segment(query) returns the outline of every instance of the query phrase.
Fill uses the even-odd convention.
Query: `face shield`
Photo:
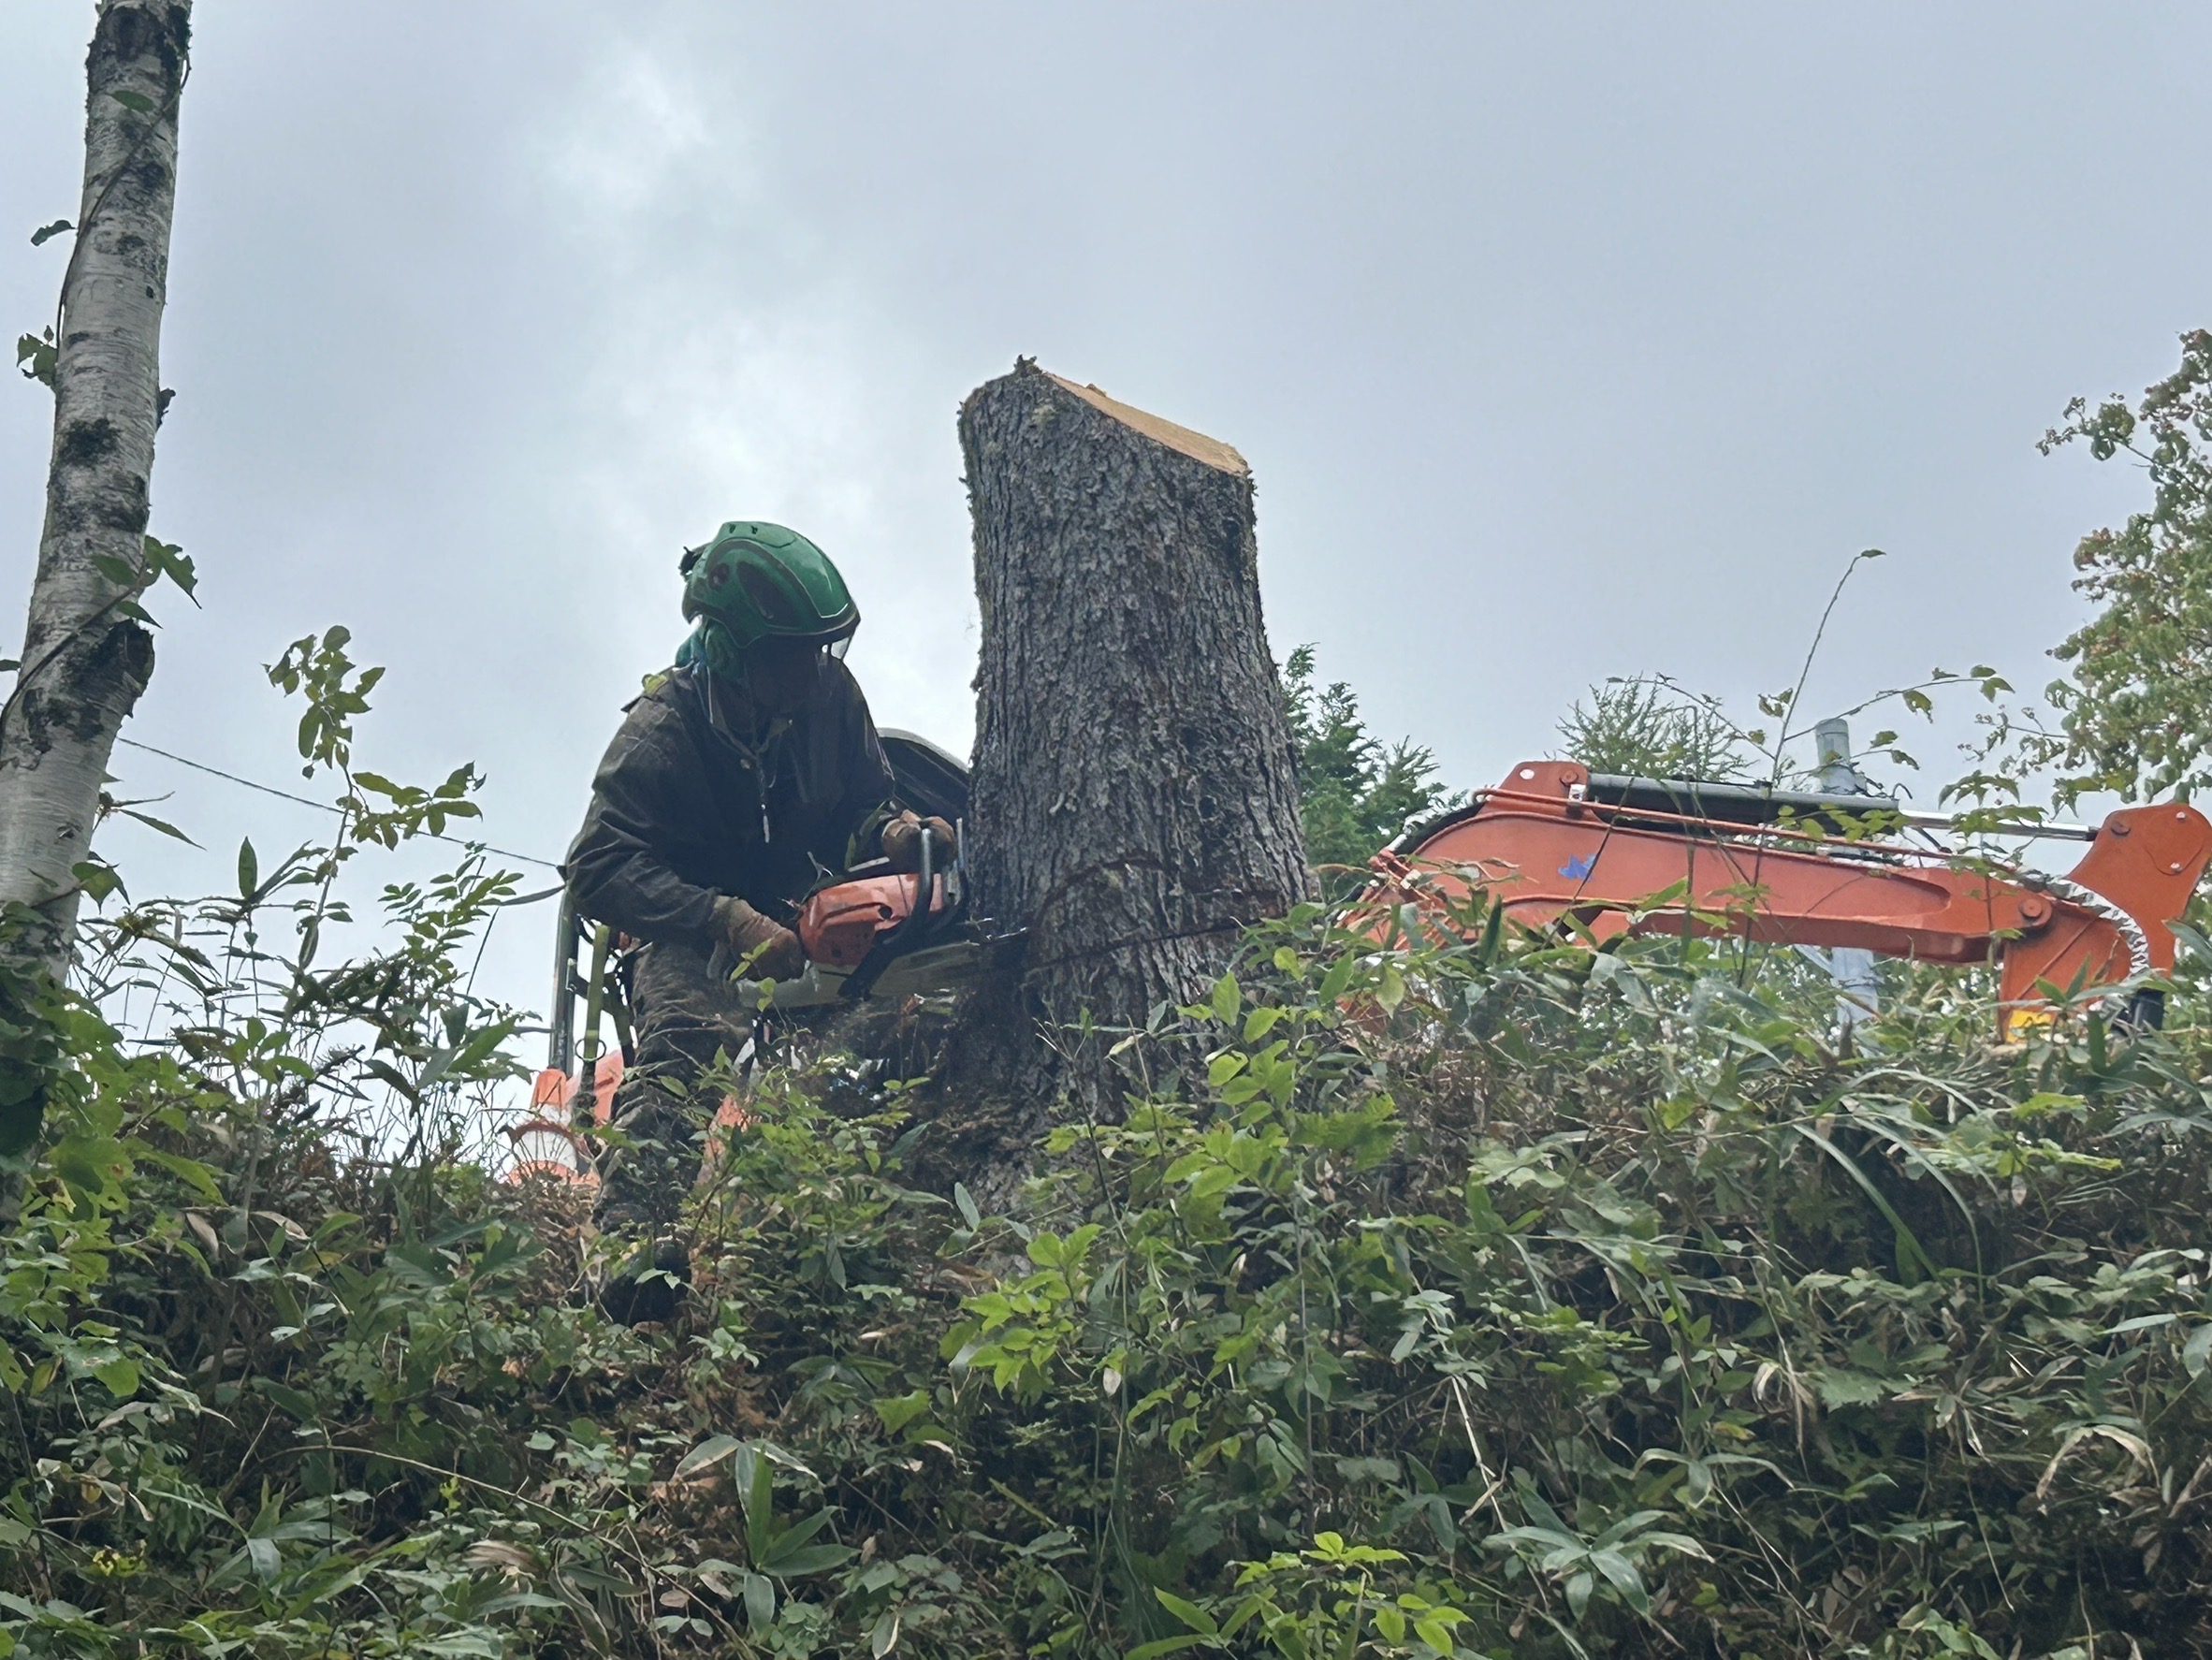
[[[846,638],[833,642],[770,636],[748,646],[743,656],[743,681],[756,709],[772,717],[787,718],[797,714],[816,693],[825,663],[833,654],[841,658]]]

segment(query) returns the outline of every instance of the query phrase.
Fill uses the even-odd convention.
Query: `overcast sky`
[[[491,842],[557,858],[621,705],[680,638],[677,554],[727,517],[781,519],[812,534],[844,567],[866,618],[851,656],[880,720],[968,748],[976,633],[954,407],[1019,354],[1237,445],[1257,472],[1264,599],[1276,654],[1311,640],[1384,732],[1429,743],[1454,786],[1480,785],[1552,745],[1558,715],[1592,679],[1655,668],[1738,700],[1792,679],[1822,602],[1853,551],[1884,546],[1841,607],[1807,706],[1829,708],[1941,663],[1993,663],[2033,689],[2080,611],[2068,588],[2074,540],[2142,499],[2140,475],[2034,445],[2072,395],[2136,390],[2173,367],[2178,332],[2212,322],[2212,130],[2201,95],[2212,16],[2203,6],[809,6],[386,0],[375,7],[201,0],[182,138],[153,528],[197,559],[204,611],[164,594],[159,668],[126,735],[242,774],[297,785],[286,710],[259,673],[291,637],[342,620],[388,676],[361,742],[369,764],[411,779],[480,764]],[[78,208],[87,5],[0,0],[0,291],[8,338],[51,315],[67,239],[31,249],[30,229]],[[139,889],[225,879],[238,837],[302,839],[313,817],[124,750],[115,770],[215,850],[203,860],[122,824],[102,844]],[[51,406],[29,383],[0,393],[0,654],[12,655],[38,534]],[[486,968],[492,990],[542,1004],[544,910],[503,922]]]

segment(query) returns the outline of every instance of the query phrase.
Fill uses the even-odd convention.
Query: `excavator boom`
[[[2045,1001],[2040,986],[2109,985],[2173,967],[2173,931],[2212,852],[2212,823],[2185,804],[2122,808],[2103,820],[2081,863],[2064,879],[1989,866],[1936,850],[1845,833],[1888,804],[1861,798],[1784,794],[1685,781],[1595,778],[1572,761],[1525,762],[1465,807],[1412,830],[1375,861],[1377,881],[1369,896],[1438,918],[1480,887],[1503,905],[1507,919],[1538,929],[1571,916],[1601,939],[1624,931],[1717,935],[1787,945],[1865,948],[1884,954],[1945,964],[2001,963],[2000,1006],[2009,1015]]]

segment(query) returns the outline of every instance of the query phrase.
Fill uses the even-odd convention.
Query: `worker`
[[[595,1221],[627,1245],[599,1300],[611,1318],[633,1324],[672,1315],[688,1274],[688,1254],[674,1230],[681,1201],[696,1175],[708,1112],[691,1102],[690,1085],[720,1054],[736,1057],[750,1033],[758,999],[740,996],[733,981],[788,978],[804,971],[805,954],[790,925],[799,903],[823,881],[880,854],[895,871],[916,869],[924,828],[950,842],[951,826],[902,809],[863,693],[842,660],[860,616],[837,568],[808,538],[774,523],[729,522],[682,560],[684,616],[695,623],[671,668],[633,703],[597,770],[589,808],[562,868],[575,910],[640,942],[625,963],[635,1049],[610,1114],[618,1134],[602,1157]]]

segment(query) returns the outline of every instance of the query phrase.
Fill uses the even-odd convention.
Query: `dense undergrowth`
[[[1065,1127],[1018,1217],[985,1216],[940,1171],[932,1091],[795,1032],[744,1085],[758,1122],[718,1151],[689,1209],[695,1284],[667,1328],[612,1327],[590,1303],[604,1254],[575,1187],[493,1180],[484,1140],[519,1017],[471,991],[477,939],[515,885],[471,855],[440,881],[386,887],[373,947],[333,961],[363,856],[469,813],[469,769],[426,791],[355,768],[352,727],[372,682],[335,633],[299,642],[270,673],[306,704],[301,755],[334,785],[338,835],[269,865],[241,848],[234,895],[134,903],[112,871],[80,871],[111,904],[88,928],[74,994],[18,978],[0,983],[0,1141],[12,1206],[0,1230],[0,1654],[1234,1656],[2182,1656],[2212,1649],[2206,1508],[2212,1498],[2208,946],[2191,930],[2163,1031],[2121,1031],[2088,994],[2019,1045],[1996,1045],[1986,974],[1893,968],[1881,1017],[1837,1037],[1833,989],[1798,958],[1719,941],[1529,938],[1471,911],[1460,944],[1375,945],[1312,908],[1254,934],[1207,997],[1120,1040],[1131,1089],[1119,1122]],[[1201,1076],[1147,1074],[1197,1042]]]
[[[1470,945],[1378,953],[1318,911],[1265,929],[1206,1001],[1162,1018],[1215,1052],[1204,1078],[1134,1089],[1125,1122],[1069,1128],[1020,1221],[903,1179],[931,1133],[927,1094],[796,1046],[749,1087],[761,1122],[725,1149],[694,1201],[695,1291],[668,1330],[610,1328],[593,1309],[575,1191],[489,1181],[464,1138],[512,1019],[467,997],[467,940],[504,887],[477,871],[386,896],[402,925],[380,954],[320,968],[308,943],[329,900],[315,851],[198,909],[124,908],[99,929],[109,992],[136,978],[188,1010],[157,1044],[123,1033],[80,999],[16,1013],[57,1039],[44,1143],[0,1243],[0,1647],[35,1654],[1471,1655],[2184,1655],[2206,1650],[2212,1410],[2205,1005],[2184,986],[2164,1033],[2119,1034],[2088,1004],[2021,1046],[1996,1047],[1976,976],[1900,976],[1888,1010],[1839,1048],[1829,1002],[1783,962],[1669,939],[1590,948],[1475,925]],[[372,1092],[394,1118],[350,1143]]]

